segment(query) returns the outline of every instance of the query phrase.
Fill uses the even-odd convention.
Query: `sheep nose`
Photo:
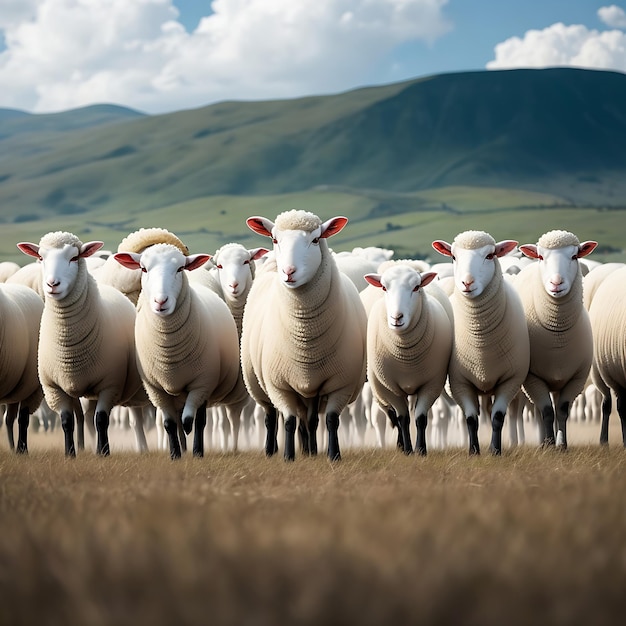
[[[233,281],[230,285],[230,287],[234,290],[238,288],[239,284],[237,281]]]
[[[296,271],[296,267],[291,265],[283,268],[283,273],[288,277],[292,276],[295,272]]]
[[[559,275],[557,274],[550,279],[550,283],[553,285],[557,286],[563,283],[563,278]]]
[[[398,313],[396,314],[391,316],[394,321],[398,322],[402,320],[403,318],[403,313]]]
[[[472,285],[474,281],[473,277],[469,276],[467,276],[460,282],[467,288]]]
[[[154,302],[159,305],[162,305],[166,303],[168,299],[168,296],[163,295],[161,296],[155,296],[154,298]]]
[[[60,284],[60,280],[57,280],[53,278],[50,278],[46,280],[47,284],[47,285],[51,287],[55,287],[59,285]]]

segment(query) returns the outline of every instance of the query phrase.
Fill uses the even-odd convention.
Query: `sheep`
[[[31,289],[23,285],[0,283],[0,346],[2,346],[0,357],[0,403],[6,405],[5,419],[9,444],[10,448],[18,453],[28,453],[27,432],[31,414],[37,410],[44,398],[37,371],[37,359],[39,330],[44,304],[40,297]],[[13,426],[16,417],[18,421],[18,439],[16,448],[14,439]]]
[[[316,433],[319,413],[324,413],[328,434],[327,455],[333,462],[341,459],[338,435],[339,417],[346,405],[355,400],[360,392],[366,377],[366,315],[357,290],[349,278],[339,271],[328,247],[327,239],[341,231],[347,223],[347,218],[338,216],[323,222],[316,214],[294,209],[279,214],[274,222],[264,217],[257,216],[248,218],[247,225],[257,233],[272,238],[277,270],[259,272],[251,288],[244,313],[241,346],[242,371],[245,383],[255,401],[264,407],[266,415],[266,454],[271,457],[276,451],[277,410],[285,419],[284,459],[291,461],[295,458],[295,431],[298,424],[303,453],[317,454]]]
[[[41,276],[41,270],[39,263],[33,262],[25,265],[7,278],[5,282],[13,284],[22,284],[34,290],[40,297],[43,301],[45,296]]]
[[[450,298],[454,313],[454,340],[449,369],[449,380],[452,396],[463,412],[468,429],[470,454],[480,454],[478,434],[479,396],[494,396],[491,412],[492,435],[490,449],[493,454],[500,455],[502,451],[502,428],[509,403],[520,390],[528,372],[530,353],[528,330],[521,301],[513,286],[504,280],[498,258],[512,251],[518,242],[510,240],[497,242],[487,232],[470,230],[457,235],[452,244],[442,240],[433,241],[434,249],[453,260],[455,288]]]
[[[524,392],[540,412],[545,445],[556,445],[567,449],[567,422],[572,404],[584,388],[591,366],[593,355],[592,333],[588,314],[583,305],[583,281],[579,260],[592,252],[598,244],[594,241],[581,242],[573,233],[563,230],[551,230],[540,237],[536,244],[522,244],[519,249],[529,258],[538,261],[524,267],[517,276],[515,285],[522,302],[528,327],[530,346],[530,365],[523,387]],[[558,430],[555,440],[554,428],[555,418]]]
[[[621,424],[623,444],[626,448],[626,343],[624,339],[624,329],[626,325],[626,267],[621,267],[611,272],[598,284],[589,308],[589,318],[591,323],[593,338],[593,359],[591,371],[591,380],[602,396],[601,410],[602,416],[600,439],[602,445],[608,444],[609,420],[612,408],[612,391],[616,394],[617,410]],[[587,278],[601,270],[597,268],[588,273]]]
[[[140,273],[130,270],[120,264],[115,260],[114,255],[109,255],[103,265],[92,272],[100,284],[105,284],[113,286],[126,296],[133,304],[137,304],[141,287],[141,280]],[[179,248],[186,256],[189,252],[187,246],[175,235],[164,228],[141,228],[128,234],[120,243],[117,248],[117,252],[133,252],[140,253],[150,246],[159,243],[169,243]]]
[[[452,347],[453,321],[440,301],[449,299],[442,293],[439,300],[425,290],[437,275],[432,272],[420,273],[408,264],[397,263],[380,274],[366,274],[365,278],[369,284],[384,291],[384,298],[374,304],[368,317],[367,338],[367,377],[377,402],[386,410],[392,423],[396,423],[401,434],[404,454],[413,453],[410,433],[409,408],[413,411],[417,428],[416,451],[423,456],[427,454],[426,433],[428,411],[444,389]]]
[[[0,263],[0,283],[6,282],[8,278],[21,269],[17,263],[10,261],[4,261]]]
[[[203,430],[206,424],[206,407],[224,403],[237,416],[248,398],[240,373],[238,333],[235,322],[226,304],[212,291],[200,285],[191,285],[184,270],[190,271],[201,267],[210,257],[206,254],[184,255],[176,245],[162,243],[151,246],[141,253],[119,252],[113,255],[117,262],[134,271],[141,270],[141,293],[138,300],[135,333],[138,366],[143,383],[152,403],[163,413],[164,427],[168,435],[171,459],[181,458],[181,448],[178,435],[178,423],[188,435],[194,427],[193,454],[200,457],[204,454]]]
[[[73,458],[76,454],[74,439],[74,412],[81,396],[88,398],[93,411],[97,437],[97,454],[109,456],[108,426],[110,412],[114,405],[143,406],[147,401],[136,366],[134,343],[135,308],[130,301],[114,288],[98,284],[87,270],[85,259],[101,248],[103,243],[99,241],[83,242],[70,232],[54,231],[43,236],[39,244],[24,242],[16,244],[22,252],[39,260],[45,299],[41,322],[38,349],[38,371],[46,401],[51,409],[59,413],[64,434],[66,455]]]

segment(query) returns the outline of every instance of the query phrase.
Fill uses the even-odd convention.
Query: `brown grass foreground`
[[[347,450],[341,463],[331,464],[322,456],[286,463],[280,458],[267,459],[260,453],[210,454],[203,459],[169,460],[167,454],[121,452],[104,459],[87,452],[67,461],[60,450],[34,448],[26,459],[0,448],[0,624],[12,626],[246,624],[477,624],[615,624],[626,607],[626,505],[626,453],[621,446],[576,445],[565,453],[528,446],[506,451],[501,458],[469,458],[465,450],[434,451],[426,458],[406,457],[392,450]]]

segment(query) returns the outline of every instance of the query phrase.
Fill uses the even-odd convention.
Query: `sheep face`
[[[216,254],[213,261],[217,270],[223,294],[227,298],[235,300],[248,292],[251,285],[253,277],[251,269],[251,262],[263,256],[268,250],[264,248],[259,248],[247,249],[243,246],[238,244],[221,248]]]
[[[428,284],[435,278],[436,274],[431,272],[423,275],[407,266],[397,266],[387,269],[381,274],[371,274],[365,275],[365,280],[373,286],[383,289],[387,316],[387,324],[390,329],[398,332],[410,327],[415,315],[419,315],[419,303],[422,297],[421,289]]]
[[[291,229],[287,228],[280,229],[269,219],[262,217],[252,217],[247,220],[248,226],[257,233],[272,237],[277,268],[277,273],[282,284],[289,289],[295,289],[306,284],[315,276],[322,261],[322,254],[321,245],[325,245],[321,240],[340,232],[347,223],[347,217],[333,217],[312,230],[296,228]]]
[[[176,310],[176,304],[184,283],[183,270],[191,270],[202,266],[210,259],[210,255],[200,254],[186,256],[175,246],[168,244],[155,244],[142,253],[121,252],[114,255],[117,262],[130,269],[141,269],[142,273],[141,285],[144,301],[155,315],[162,317],[169,315]]]
[[[79,259],[91,256],[103,246],[103,242],[96,241],[83,244],[79,247],[65,243],[59,243],[59,247],[48,247],[26,242],[19,243],[18,248],[27,255],[37,258],[41,264],[41,269],[43,289],[46,298],[58,301],[64,299],[72,290],[77,278],[79,270]]]
[[[495,259],[511,252],[517,245],[517,241],[508,240],[495,243],[486,243],[482,245],[473,245],[469,247],[463,247],[456,241],[452,244],[438,240],[432,244],[437,251],[453,259],[453,276],[456,290],[464,297],[471,299],[476,298],[482,294],[484,290],[491,281],[499,265]]]
[[[587,255],[597,246],[596,242],[585,242],[580,245],[566,245],[561,247],[549,248],[543,246],[528,244],[519,247],[525,255],[538,260],[542,284],[547,294],[556,299],[564,297],[570,292],[572,285],[578,276],[579,268],[579,263],[578,259]]]

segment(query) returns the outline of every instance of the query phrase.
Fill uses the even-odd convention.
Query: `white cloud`
[[[568,66],[622,71],[626,72],[626,34],[620,30],[599,31],[582,25],[567,25],[557,23],[541,30],[528,30],[523,37],[512,37],[495,46],[495,59],[487,63],[487,69],[500,69],[522,67]],[[605,23],[613,27],[626,23],[626,14],[618,7],[613,5],[599,9],[598,15]]]
[[[495,47],[495,60],[486,64],[489,69],[520,67],[571,66],[593,68],[626,70],[626,36],[623,32],[614,30],[601,32],[590,30],[581,25],[566,26],[560,22],[545,29],[528,31],[523,38],[513,37]]]
[[[211,15],[202,19],[194,32],[188,33],[177,20],[178,12],[169,0],[0,0],[12,8],[10,19],[0,21],[7,48],[0,53],[0,106],[39,111],[60,110],[96,102],[116,102],[153,112],[191,107],[222,99],[245,99],[292,96],[339,90],[372,81],[372,67],[379,67],[395,46],[408,41],[432,42],[452,28],[441,13],[448,0],[253,0],[214,0]]]
[[[615,28],[622,29],[626,28],[626,13],[622,8],[615,5],[612,5],[607,7],[601,7],[597,13],[601,21],[611,28]]]

